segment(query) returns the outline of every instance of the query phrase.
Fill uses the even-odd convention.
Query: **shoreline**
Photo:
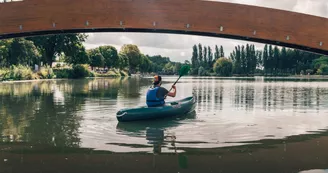
[[[188,77],[205,78],[229,79],[256,79],[260,78],[265,79],[308,79],[323,80],[327,79],[328,81],[328,75],[302,75],[282,76],[231,76],[227,77],[223,76],[190,76],[188,75],[184,77]],[[48,79],[42,79],[22,80],[12,80],[0,81],[0,85],[2,83],[17,83],[32,82],[47,81],[51,81],[70,80],[75,80],[92,79],[111,78],[120,78],[139,77],[152,77],[152,75],[133,75],[129,76],[107,76],[91,77],[72,79],[68,78]],[[178,75],[162,75],[165,76],[170,76],[175,77]]]

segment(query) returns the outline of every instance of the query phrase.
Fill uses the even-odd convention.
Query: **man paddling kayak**
[[[155,78],[154,79],[153,85],[148,91],[146,97],[146,105],[147,103],[148,107],[152,107],[161,106],[165,104],[165,99],[166,95],[168,96],[175,97],[176,95],[176,88],[174,84],[172,87],[175,90],[171,92],[170,92],[166,89],[162,87],[161,88],[162,80],[161,76],[157,75],[153,77]]]

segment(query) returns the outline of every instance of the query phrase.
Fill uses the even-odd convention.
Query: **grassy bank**
[[[103,74],[95,73],[95,77],[120,77],[129,76],[129,73],[127,71],[116,69],[111,69],[106,73],[101,73]]]
[[[22,80],[27,80],[46,79],[53,79],[55,76],[52,69],[48,67],[43,67],[45,68],[40,69],[40,71],[34,72],[29,67],[20,65],[16,66],[15,67],[14,65],[9,68],[4,68],[0,69],[0,81]]]
[[[89,70],[89,66],[87,65],[83,65],[80,64],[76,65],[71,66],[73,67],[61,68],[57,68],[43,67],[38,71],[33,71],[30,67],[21,65],[15,66],[14,65],[9,68],[4,68],[0,69],[0,81],[11,81],[28,80],[51,79],[74,79],[92,77],[116,77],[127,76],[129,75],[127,71],[120,70],[116,69],[112,69],[108,71],[108,72],[104,74],[100,74]]]

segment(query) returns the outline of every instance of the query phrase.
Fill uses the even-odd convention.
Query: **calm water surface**
[[[151,83],[151,78],[131,77],[133,78],[41,81],[34,82],[0,83],[0,173],[5,172],[107,172],[111,170],[118,172],[278,172],[323,172],[328,166],[328,155],[327,151],[328,141],[328,81],[268,80],[260,77],[255,79],[228,79],[183,77],[177,85],[177,97],[167,99],[174,100],[194,95],[197,100],[196,111],[182,117],[151,121],[118,123],[115,113],[122,108],[145,105],[145,94]],[[178,77],[163,77],[165,82],[163,86],[169,88]]]

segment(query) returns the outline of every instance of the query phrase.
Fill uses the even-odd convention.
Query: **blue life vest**
[[[164,98],[162,99],[157,98],[156,94],[159,88],[160,87],[153,87],[155,88],[150,88],[147,93],[146,98],[146,104],[150,107],[160,106],[165,104]]]

